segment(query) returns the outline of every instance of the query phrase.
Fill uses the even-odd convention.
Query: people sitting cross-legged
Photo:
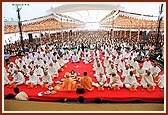
[[[141,84],[143,88],[147,88],[151,91],[154,90],[154,89],[156,85],[154,82],[153,78],[150,71],[148,70],[147,70],[145,75],[143,76],[141,81],[140,84]]]
[[[110,77],[110,81],[109,86],[110,88],[114,88],[114,90],[120,90],[121,87],[123,87],[123,83],[121,82],[120,77],[118,74],[114,73],[112,73]]]
[[[42,87],[46,88],[47,87],[53,83],[52,78],[48,73],[48,71],[44,71],[44,76],[42,78],[42,85],[43,83]]]
[[[18,72],[17,68],[14,72],[13,79],[14,77],[13,81],[10,82],[10,84],[16,83],[14,84],[18,85],[22,85],[25,81],[24,75],[20,72]]]
[[[92,84],[92,80],[87,74],[87,72],[84,72],[83,76],[80,80],[80,87],[84,88],[86,90],[92,91],[93,89]]]
[[[74,54],[72,56],[72,62],[76,63],[80,61],[79,57],[75,51]]]
[[[93,81],[92,85],[98,87],[98,90],[100,86],[103,90],[104,88],[102,87],[108,87],[108,85],[106,75],[103,74],[105,73],[99,73],[99,75],[96,75],[97,82],[95,84]]]
[[[104,73],[104,69],[101,64],[102,63],[98,63],[97,66],[96,70],[95,68],[95,72],[94,76],[101,74],[99,73]]]
[[[151,67],[150,70],[152,76],[156,82],[157,82],[159,78],[159,74],[161,71],[162,70],[158,67],[156,63],[155,62],[154,66]]]
[[[29,77],[29,80],[26,81],[26,85],[33,84],[31,85],[36,86],[38,84],[42,85],[42,83],[40,81],[39,76],[38,76],[34,73],[35,72],[31,70],[28,77]]]
[[[137,82],[135,75],[134,77],[133,71],[130,71],[129,75],[125,77],[123,84],[124,84],[126,88],[130,89],[130,91],[136,91],[137,89],[136,88],[141,85]]]
[[[161,75],[160,74],[158,82],[158,86],[162,89],[164,88],[164,75],[165,74]]]
[[[6,85],[10,83],[10,80],[8,79],[9,73],[8,74],[6,70],[4,66],[4,85]]]

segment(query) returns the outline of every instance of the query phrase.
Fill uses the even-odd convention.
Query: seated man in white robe
[[[23,69],[23,65],[25,65],[25,63],[20,59],[18,63],[17,62],[17,67],[20,71],[21,70]]]
[[[56,69],[58,72],[61,68],[61,67],[57,60],[53,60],[53,65]]]
[[[96,58],[93,63],[93,71],[95,71],[97,67],[97,64],[102,62],[100,60],[100,59]]]
[[[29,80],[26,81],[26,85],[30,84],[30,83],[34,85],[32,86],[36,86],[38,84],[42,85],[42,83],[40,81],[39,77],[31,70],[29,73],[29,77],[28,75],[29,79]]]
[[[75,51],[74,54],[72,56],[72,62],[77,63],[80,61],[79,58],[79,57],[76,53]]]
[[[155,63],[154,66],[152,66],[150,70],[151,74],[154,78],[154,80],[155,78],[157,82],[159,78],[158,77],[161,71],[161,70]]]
[[[112,89],[112,88],[117,87],[118,87],[118,89],[122,87],[123,87],[123,83],[121,82],[120,77],[118,74],[114,73],[112,73],[110,77],[109,87]]]
[[[104,69],[100,63],[98,63],[97,66],[97,68],[96,68],[94,76],[99,75],[101,73],[105,74],[104,73]]]
[[[114,60],[114,64],[117,65],[120,63],[121,60],[118,55]]]
[[[58,71],[53,65],[53,63],[50,63],[49,65],[47,74],[53,78],[58,77]]]
[[[101,86],[99,87],[108,87],[108,85],[106,77],[103,73],[99,73],[99,75],[95,74],[97,75],[95,76],[97,80],[97,82],[96,83],[92,82],[92,85],[97,87]]]
[[[32,60],[31,59],[28,55],[24,60],[22,57],[22,61],[27,65],[29,65]]]
[[[128,51],[130,50],[126,50],[123,56],[124,56],[124,58],[128,59],[131,55],[132,54]]]
[[[63,57],[57,57],[57,60],[60,66],[60,67],[64,67],[65,63],[63,59],[61,58]]]
[[[30,69],[34,71],[36,67],[36,65],[34,61],[31,61],[30,65],[29,63],[29,68],[32,68]]]
[[[13,81],[10,82],[10,84],[15,83],[16,85],[20,85],[24,83],[25,81],[24,75],[20,72],[18,72],[17,68],[14,72],[13,79],[14,77]]]
[[[164,87],[164,74],[160,76],[158,81],[158,85],[162,90]]]
[[[109,57],[107,56],[104,60],[104,67],[107,67],[109,64]]]
[[[49,65],[46,60],[43,60],[43,63],[42,68],[44,71],[48,70]]]
[[[10,62],[10,64],[8,68],[9,75],[12,76],[13,76],[14,72],[16,69],[16,67],[14,63],[12,62]]]
[[[19,60],[21,60],[18,55],[15,60],[15,64],[18,65],[19,64]]]
[[[154,82],[153,78],[150,71],[148,70],[144,76],[143,76],[141,81],[140,84],[141,84],[143,88],[147,88],[151,86],[155,87],[156,85]]]
[[[135,58],[134,60],[131,66],[132,66],[134,70],[140,69],[139,68],[139,64],[136,60]]]
[[[37,76],[41,78],[44,74],[43,71],[43,69],[38,65],[36,65],[36,67],[34,71],[34,72]]]
[[[42,78],[42,84],[46,84],[49,85],[47,86],[52,85],[53,81],[52,82],[52,77],[49,75],[47,71],[44,71],[44,76]]]
[[[25,65],[23,65],[23,69],[21,71],[25,78],[26,77],[29,75],[30,69]]]
[[[41,67],[42,67],[44,63],[43,64],[43,60],[39,57],[38,57],[35,64],[40,66]]]
[[[109,79],[110,77],[112,74],[112,73],[116,73],[117,75],[117,69],[116,71],[115,65],[111,64],[112,65],[108,68],[106,68],[106,75]]]
[[[67,53],[68,52],[64,52],[62,59],[63,59],[65,63],[68,63],[70,58]]]
[[[9,73],[8,74],[6,70],[4,66],[4,85],[6,85],[10,83],[10,80],[8,79]]]
[[[87,64],[91,62],[91,58],[87,53],[84,57],[84,61],[82,61],[86,64]]]
[[[126,60],[124,61],[128,64],[126,65],[131,65],[132,66],[134,61],[131,56],[130,58],[129,56],[128,60]]]
[[[118,65],[118,72],[120,72],[124,70],[125,68],[125,64],[122,58]]]
[[[131,90],[134,86],[135,89],[135,91],[137,87],[141,85],[137,82],[137,81],[135,76],[134,76],[132,71],[130,71],[129,75],[125,77],[123,84],[124,84],[126,88],[130,89]]]
[[[140,65],[139,69],[136,70],[136,76],[138,79],[139,80],[140,80],[143,78],[141,77],[145,75],[145,70],[144,70],[142,65]]]
[[[129,75],[131,70],[130,71],[130,66],[126,65],[126,67],[123,71],[121,77],[124,78]]]
[[[93,59],[95,60],[97,57],[99,60],[100,57],[99,50],[96,50],[96,48],[93,52]]]
[[[84,53],[84,57],[86,57],[86,54],[89,58],[91,56],[90,52],[87,48]]]
[[[143,65],[143,69],[146,70],[148,70],[152,68],[151,62],[150,62],[148,58],[144,63]]]

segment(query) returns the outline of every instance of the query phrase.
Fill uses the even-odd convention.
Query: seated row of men
[[[88,76],[86,71],[84,74],[79,80],[79,82],[75,82],[78,81],[77,76],[75,73],[75,72],[70,73],[66,73],[62,83],[64,91],[70,91],[74,89],[77,83],[79,83],[79,86],[84,88],[87,90],[92,91],[94,86],[98,88],[111,87],[109,88],[119,89],[123,87],[124,84],[126,88],[131,89],[133,86],[135,89],[139,86],[141,86],[144,88],[155,87],[156,85],[154,81],[150,71],[148,69],[142,77],[139,84],[134,73],[132,72],[134,71],[129,71],[129,74],[126,75],[123,82],[121,80],[120,76],[116,73],[114,73],[114,72],[108,75],[108,77],[105,74],[101,72],[100,73],[95,75],[96,79],[96,82],[93,82],[91,77]],[[10,85],[14,83],[17,85],[20,85],[25,83],[27,85],[32,84],[33,86],[37,86],[37,84],[41,85],[42,87],[44,84],[51,85],[54,83],[54,82],[51,76],[50,77],[47,71],[44,71],[44,75],[42,77],[42,81],[40,81],[40,79],[31,69],[29,76],[28,76],[29,78],[26,82],[24,75],[20,72],[17,70],[14,71],[13,81],[8,80],[7,76],[7,72],[5,70],[5,82],[8,82]],[[164,79],[163,75],[159,77],[158,85],[160,88],[164,88]],[[110,82],[108,84],[107,79],[109,77],[110,78]]]

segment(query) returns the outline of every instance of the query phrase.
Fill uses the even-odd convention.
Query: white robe
[[[158,85],[160,88],[164,88],[164,74],[160,76],[158,81]]]
[[[63,59],[59,59],[57,60],[60,66],[62,67],[66,64],[65,63]]]
[[[144,75],[146,76],[143,76],[141,81],[140,84],[144,87],[142,88],[147,88],[147,85],[156,86],[156,84],[155,84],[152,76],[151,75],[147,76],[149,75]]]
[[[131,70],[129,69],[126,70],[125,68],[122,73],[121,77],[124,78],[129,75]]]
[[[42,81],[43,83],[48,82],[49,86],[50,85],[53,83],[52,78],[52,77],[48,75],[46,77],[45,75],[42,77]]]
[[[34,73],[33,75],[29,75],[29,80],[26,81],[26,85],[29,85],[27,84],[32,83],[33,85],[37,85],[38,84],[42,85],[42,83],[40,81],[39,77]]]
[[[10,82],[9,78],[8,80],[8,75],[9,75],[4,67],[4,85],[11,83]]]
[[[32,60],[30,58],[26,58],[24,61],[25,64],[28,65],[29,65]]]
[[[110,68],[106,68],[106,75],[109,79],[111,75],[109,74],[116,73],[117,73],[117,71],[115,67],[114,68],[108,67]]]
[[[136,75],[137,77],[144,76],[145,72],[146,71],[142,68],[140,68],[136,70]]]
[[[47,64],[49,63],[44,63],[42,67],[43,67],[44,71],[47,70],[48,70],[49,65]]]
[[[134,75],[130,76],[129,74],[128,76],[126,76],[123,83],[125,84],[126,88],[130,88],[133,84],[135,87],[136,88],[141,85],[137,82],[137,81]]]
[[[34,73],[41,78],[44,74],[43,69],[40,67],[36,68],[35,67]]]
[[[18,85],[20,85],[24,83],[25,81],[25,79],[22,73],[21,72],[17,72],[19,73],[13,75],[13,79],[14,78],[12,82],[13,83],[14,82]]]
[[[144,70],[148,70],[152,68],[152,66],[149,60],[148,62],[146,61],[145,60],[143,67]]]
[[[139,63],[136,61],[132,63],[133,68],[135,69],[139,69]]]
[[[102,77],[100,77],[100,75],[96,75],[95,77],[96,77],[98,83],[95,83],[93,82],[92,85],[97,87],[99,87],[100,85],[103,85],[104,87],[108,87],[107,80],[105,75],[102,75]],[[99,84],[101,84],[99,85]],[[104,83],[105,83],[105,84]],[[103,85],[104,84],[104,85]]]
[[[161,70],[158,66],[154,67],[154,65],[150,70],[152,76],[154,77],[158,76],[161,71]]]
[[[8,68],[8,72],[9,72],[11,76],[14,75],[14,70],[15,72],[16,68],[14,65],[11,69],[11,67]]]
[[[58,77],[58,70],[53,66],[51,67],[50,65],[48,68],[48,72],[49,76],[54,77]]]
[[[116,76],[112,77],[112,75],[110,76],[110,80],[109,84],[113,89],[117,84],[119,87],[123,87],[123,83],[121,82],[120,77],[117,73]]]
[[[26,68],[24,68],[20,71],[22,71],[24,76],[28,76],[30,71],[30,70],[26,65]]]
[[[101,73],[105,74],[104,73],[104,68],[101,66],[96,68],[94,76],[96,76],[96,74],[99,75]]]
[[[79,56],[77,55],[73,55],[72,58],[72,62],[79,62],[80,60],[79,61]]]
[[[121,61],[118,65],[118,70],[120,73],[122,69],[122,72],[125,68],[125,63]]]

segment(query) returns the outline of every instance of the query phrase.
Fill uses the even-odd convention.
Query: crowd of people
[[[149,39],[146,44],[142,46],[138,43],[137,38],[137,32],[132,32],[132,38],[129,37],[129,32],[126,32],[126,34],[118,34],[116,31],[113,38],[110,32],[103,31],[95,32],[81,32],[74,32],[71,36],[65,35],[63,39],[55,35],[50,36],[50,38],[38,38],[34,39],[41,44],[37,46],[37,45],[24,39],[24,45],[29,48],[29,52],[23,53],[22,57],[17,56],[14,62],[9,62],[6,69],[4,66],[4,85],[14,86],[25,84],[29,87],[31,86],[36,87],[38,84],[42,87],[50,86],[54,83],[58,83],[53,79],[59,77],[59,72],[61,72],[63,68],[65,68],[67,63],[78,63],[82,60],[85,65],[89,63],[93,65],[94,76],[89,77],[85,71],[79,79],[74,71],[65,73],[65,76],[62,76],[61,83],[65,91],[69,91],[74,90],[77,83],[79,88],[80,87],[86,90],[93,91],[94,87],[96,87],[100,90],[104,90],[104,88],[110,88],[116,90],[118,90],[124,86],[131,91],[136,91],[136,88],[142,86],[140,87],[146,88],[152,92],[157,84],[162,90],[164,87],[164,74],[160,76],[161,69],[155,63],[153,66],[148,58],[150,52],[155,50],[155,45],[153,40],[154,34],[150,33]],[[14,50],[14,54],[18,49],[22,50],[18,40],[15,44],[11,44],[4,46],[5,53]],[[96,81],[92,81],[92,77],[96,77]],[[9,75],[13,77],[12,82],[9,78]],[[144,37],[140,36],[140,41]],[[110,79],[110,82],[107,82],[107,79]],[[121,76],[117,75],[122,72]],[[24,80],[27,76],[28,80]],[[101,52],[103,56],[101,58]],[[123,77],[124,81],[121,80]]]

